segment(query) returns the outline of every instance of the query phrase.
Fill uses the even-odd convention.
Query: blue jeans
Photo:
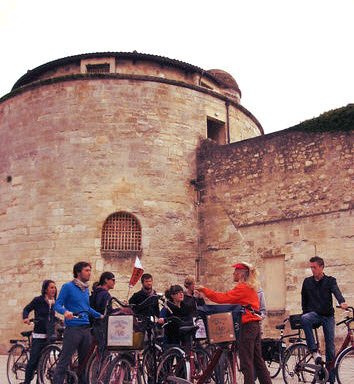
[[[313,333],[313,325],[322,325],[325,340],[326,354],[326,362],[329,363],[334,359],[335,355],[335,346],[334,342],[335,330],[335,321],[334,316],[321,316],[314,312],[309,312],[301,316],[301,323],[305,333],[307,346],[311,352],[317,351],[317,347]],[[330,378],[331,382],[334,382],[334,369],[330,373]]]

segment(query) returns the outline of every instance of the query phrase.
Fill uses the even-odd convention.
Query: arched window
[[[101,248],[101,256],[130,256],[141,255],[141,241],[142,237],[141,232],[141,227],[139,222],[135,216],[126,212],[116,212],[108,217],[105,222],[102,229]]]

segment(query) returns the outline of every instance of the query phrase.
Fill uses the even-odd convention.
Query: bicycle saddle
[[[179,328],[179,332],[181,335],[185,335],[190,333],[194,333],[199,327],[197,326],[192,325],[188,326],[182,326]]]
[[[284,323],[282,324],[276,325],[275,328],[279,330],[281,330],[285,329],[285,324]]]
[[[27,337],[31,336],[32,332],[33,331],[25,331],[21,332],[21,334],[23,337]]]

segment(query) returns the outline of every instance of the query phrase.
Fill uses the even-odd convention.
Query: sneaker
[[[316,365],[321,365],[323,362],[321,355],[317,352],[319,351],[316,351],[312,353],[312,355],[314,359]]]

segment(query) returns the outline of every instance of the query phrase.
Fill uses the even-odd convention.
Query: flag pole
[[[127,299],[127,303],[129,298],[131,288],[130,284],[128,288]]]

